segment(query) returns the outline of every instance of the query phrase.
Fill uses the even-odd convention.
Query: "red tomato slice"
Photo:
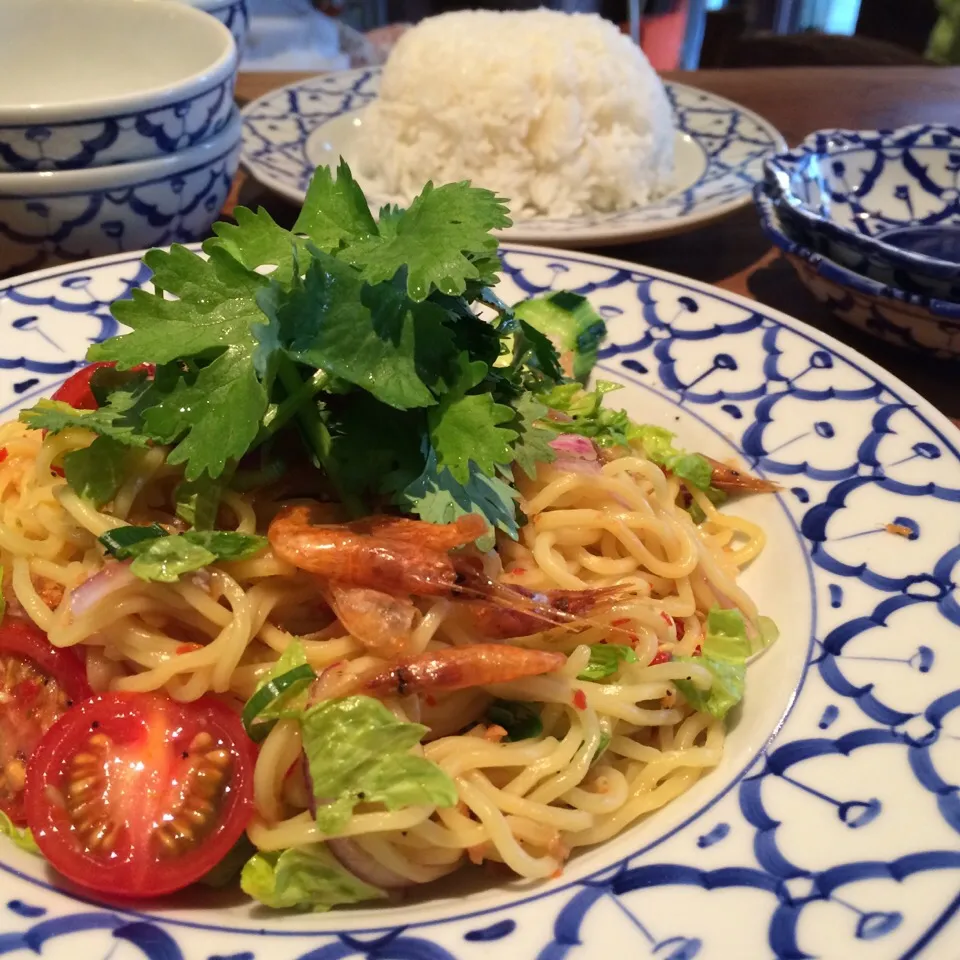
[[[29,764],[26,789],[27,822],[42,853],[65,877],[88,889],[123,897],[152,897],[184,888],[204,875],[226,855],[245,830],[253,808],[253,747],[236,712],[213,698],[182,705],[159,694],[113,693],[94,697],[68,711],[46,734]]]
[[[56,391],[52,396],[52,400],[66,403],[78,410],[98,410],[98,404],[91,388],[91,381],[93,376],[98,369],[115,366],[115,362],[94,362],[82,368],[69,377]]]
[[[67,403],[75,409],[82,410],[97,410],[99,405],[92,391],[91,382],[95,374],[99,369],[116,367],[116,363],[112,361],[106,362],[94,362],[82,368],[69,377],[57,390],[52,396],[53,400]],[[141,364],[131,369],[131,373],[146,371],[152,376],[155,367],[150,364]]]
[[[73,650],[58,649],[50,645],[45,634],[30,622],[7,617],[0,625],[0,807],[18,826],[26,822],[23,800],[23,793],[27,763],[45,733],[73,703],[87,699],[93,694],[87,682],[84,665]]]

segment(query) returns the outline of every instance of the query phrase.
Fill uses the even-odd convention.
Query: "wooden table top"
[[[931,360],[881,342],[832,318],[795,276],[791,267],[775,252],[761,232],[752,205],[707,226],[680,235],[603,249],[598,253],[674,272],[747,296],[804,321],[846,343],[898,376],[950,417],[960,422],[960,391],[957,380],[960,362]],[[841,127],[864,129],[900,126],[917,122],[944,121],[960,126],[960,68],[914,67],[820,67],[680,72],[665,76],[731,98],[773,122],[792,145],[816,129]],[[240,174],[230,201],[253,207],[264,205],[278,221],[289,226],[296,211],[284,201]],[[303,78],[305,74],[240,74],[236,90],[238,102],[245,103],[277,87]]]

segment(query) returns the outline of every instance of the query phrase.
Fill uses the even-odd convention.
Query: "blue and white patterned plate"
[[[702,284],[608,259],[507,245],[502,295],[514,299],[557,287],[581,291],[608,320],[611,336],[601,358],[601,375],[623,383],[622,402],[634,414],[676,429],[684,444],[719,457],[742,456],[752,469],[781,483],[780,494],[741,502],[736,508],[767,528],[768,550],[745,575],[746,586],[782,628],[781,640],[750,667],[744,708],[730,732],[723,762],[686,794],[615,840],[573,859],[562,877],[544,884],[500,884],[480,870],[403,906],[343,910],[324,915],[277,916],[219,894],[146,905],[96,903],[60,885],[41,862],[0,839],[0,956],[172,960],[487,960],[491,947],[512,960],[587,960],[608,956],[640,960],[889,960],[918,957],[957,960],[960,924],[960,610],[956,585],[960,560],[960,438],[949,422],[904,385],[842,345],[785,316]],[[26,277],[0,288],[0,413],[6,416],[50,390],[78,365],[89,343],[117,332],[108,304],[147,282],[148,273],[135,256],[125,255]]]
[[[674,111],[676,146],[676,190],[653,203],[622,212],[567,219],[537,219],[520,222],[504,234],[510,241],[583,247],[620,243],[680,232],[714,219],[749,203],[752,185],[763,178],[763,159],[784,147],[783,137],[769,122],[727,99],[680,84],[665,84]],[[376,98],[380,80],[379,67],[326,74],[274,90],[244,107],[244,143],[241,163],[256,180],[300,206],[316,166],[336,165],[341,154],[357,173],[359,164],[353,163],[357,125],[362,123],[362,109]],[[387,200],[367,190],[372,207]]]

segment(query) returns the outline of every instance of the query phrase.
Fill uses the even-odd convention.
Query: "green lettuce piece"
[[[584,296],[568,291],[558,291],[517,303],[513,309],[515,316],[549,337],[560,352],[571,352],[573,356],[573,376],[584,384],[597,361],[598,349],[606,334],[606,324]]]
[[[246,894],[271,908],[324,912],[335,906],[383,898],[387,895],[381,890],[362,881],[347,871],[322,843],[275,852],[262,852],[255,855],[245,864],[241,873],[240,886]]]
[[[760,637],[760,649],[766,648],[775,642],[779,637],[780,632],[778,626],[771,618],[762,615],[758,617],[758,625]],[[2,570],[0,570],[0,575],[2,575]]]
[[[590,646],[590,658],[584,670],[578,675],[578,679],[596,681],[612,675],[618,670],[621,662],[636,662],[637,658],[632,647],[622,644],[595,644]]]
[[[506,730],[505,742],[512,742],[539,736],[544,729],[537,705],[522,701],[498,700],[493,701],[486,710],[485,719],[491,724],[499,725]]]
[[[554,421],[542,421],[541,425],[559,433],[572,433],[592,438],[601,446],[628,446],[628,431],[634,427],[626,412],[603,406],[605,394],[621,389],[623,385],[609,381],[597,380],[593,391],[585,391],[579,383],[567,383],[556,386],[538,395],[536,399],[549,408],[568,415],[572,419],[568,422]]]
[[[737,610],[725,610],[715,607],[709,612],[706,623],[705,638],[701,646],[702,655],[698,657],[674,657],[674,662],[696,663],[708,670],[712,676],[711,686],[706,690],[702,690],[689,680],[676,680],[675,685],[693,709],[722,719],[742,698],[745,684],[746,661],[753,651],[746,634],[746,626],[742,614]]]
[[[309,692],[309,682],[295,684],[276,697],[264,708],[256,713],[257,722],[265,722],[282,719],[299,719],[307,703]],[[254,695],[270,684],[297,668],[308,665],[307,659],[303,643],[298,639],[294,639],[286,648],[276,662],[273,668],[257,684]]]
[[[673,446],[674,434],[660,426],[632,424],[626,431],[628,441],[639,445],[648,459],[672,473],[682,480],[701,490],[709,489],[713,470],[708,461],[701,455],[688,453]]]
[[[29,829],[25,827],[22,828],[14,825],[6,813],[0,810],[0,834],[7,836],[18,848],[32,854],[40,855],[40,851],[35,842]]]
[[[307,758],[315,797],[319,800],[315,819],[321,832],[335,836],[349,820],[355,806],[362,802],[381,802],[391,811],[415,805],[448,807],[456,804],[458,797],[454,781],[434,763],[410,752],[421,740],[428,729],[420,724],[400,722],[380,701],[363,695],[324,701],[304,711],[301,716],[303,748]]]

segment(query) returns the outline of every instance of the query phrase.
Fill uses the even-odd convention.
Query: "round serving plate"
[[[162,903],[102,903],[73,890],[33,857],[0,838],[0,956],[168,960],[302,960],[487,960],[491,947],[516,960],[587,958],[890,960],[920,956],[956,960],[960,898],[960,618],[954,571],[960,560],[960,454],[956,429],[909,388],[839,343],[784,315],[694,281],[604,258],[506,244],[501,296],[510,301],[561,287],[585,294],[610,325],[597,374],[624,384],[617,397],[635,417],[674,429],[684,446],[721,458],[736,457],[782,486],[778,494],[739,501],[732,508],[763,526],[769,539],[763,555],[744,573],[744,586],[781,628],[780,640],[749,667],[746,698],[730,725],[723,761],[687,793],[608,843],[575,855],[561,877],[531,885],[477,869],[440,882],[403,904],[286,916],[251,905],[234,892],[192,890]],[[118,332],[108,305],[148,282],[149,272],[135,255],[123,255],[27,276],[0,287],[0,412],[7,417],[52,389],[78,365],[90,343]]]
[[[769,122],[730,100],[681,84],[667,82],[665,86],[674,112],[676,169],[675,190],[648,205],[620,212],[565,219],[532,219],[518,222],[503,234],[509,241],[581,248],[621,243],[681,232],[710,221],[749,203],[753,184],[763,179],[763,158],[785,148],[783,137]],[[245,106],[242,164],[255,180],[301,206],[310,180],[317,166],[336,166],[342,155],[363,185],[356,157],[357,132],[363,121],[363,109],[377,96],[380,80],[379,67],[326,74],[279,88]],[[367,196],[373,209],[389,200],[368,189]]]

